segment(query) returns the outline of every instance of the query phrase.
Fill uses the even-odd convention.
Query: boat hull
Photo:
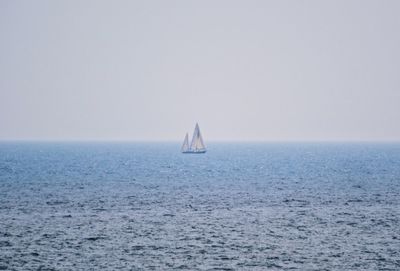
[[[186,154],[199,154],[206,153],[206,150],[200,150],[198,151],[184,151],[181,153]]]

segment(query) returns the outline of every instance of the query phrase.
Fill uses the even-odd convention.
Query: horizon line
[[[207,142],[212,143],[400,143],[400,139],[333,139],[274,139],[258,140],[250,139],[252,140],[234,139],[217,139],[213,140],[207,140]],[[170,140],[148,139],[0,139],[0,142],[31,143],[98,143],[180,143],[182,140]]]

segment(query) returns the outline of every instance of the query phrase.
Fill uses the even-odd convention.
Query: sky
[[[158,1],[154,0],[132,1],[38,1],[1,0],[0,5],[0,140],[182,140],[187,131],[191,133],[198,121],[205,140],[276,141],[400,141],[400,1],[337,0],[327,1],[312,0],[240,1],[225,0],[211,1]]]

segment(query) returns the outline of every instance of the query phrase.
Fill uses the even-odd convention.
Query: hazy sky
[[[187,1],[27,1],[1,0],[0,5],[0,139],[182,140],[186,131],[192,132],[197,120],[206,140],[306,140],[400,140],[400,1],[353,1],[349,0],[337,1],[251,1]]]

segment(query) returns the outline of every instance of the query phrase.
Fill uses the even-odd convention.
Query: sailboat
[[[206,148],[204,144],[203,140],[198,123],[196,123],[195,130],[194,129],[192,140],[189,146],[189,139],[188,141],[189,136],[187,132],[183,143],[181,148],[181,152],[184,153],[204,153],[206,152]]]

